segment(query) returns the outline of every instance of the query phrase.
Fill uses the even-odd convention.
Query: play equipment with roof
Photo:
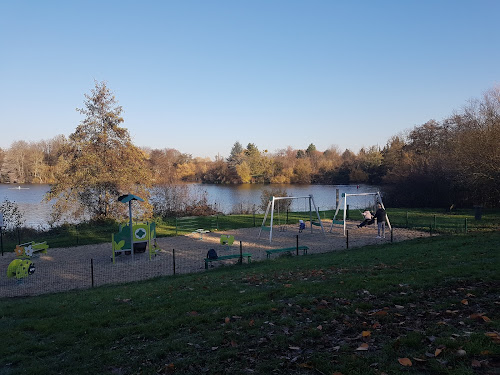
[[[133,224],[132,219],[132,200],[145,201],[141,198],[131,194],[123,195],[118,198],[120,202],[129,204],[129,223],[126,225],[120,225],[119,232],[116,234],[112,234],[112,260],[115,264],[115,257],[122,254],[131,255],[133,259],[136,253],[144,253],[148,248],[149,259],[159,251],[156,241],[156,222],[140,222]]]

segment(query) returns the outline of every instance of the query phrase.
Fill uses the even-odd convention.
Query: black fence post
[[[286,221],[286,226],[288,224],[289,216],[289,211],[287,208]]]
[[[173,262],[173,274],[175,277],[176,273],[176,269],[175,254],[175,249],[172,250]]]
[[[299,235],[296,235],[296,254],[298,257],[299,253]]]
[[[346,205],[346,219],[349,219],[349,205]]]
[[[17,227],[17,232],[18,242],[19,246],[21,244],[20,233],[20,229],[21,228]]]
[[[242,248],[242,241],[240,241],[240,254],[239,263],[242,264],[243,264],[243,263],[242,259],[243,261]]]
[[[465,218],[465,233],[468,233],[467,218]]]
[[[94,273],[93,258],[91,258],[91,286],[93,289],[94,285]]]
[[[349,230],[346,230],[346,248],[349,249]]]
[[[391,226],[390,234],[391,238],[390,236],[391,240],[391,243],[393,243],[393,229]]]

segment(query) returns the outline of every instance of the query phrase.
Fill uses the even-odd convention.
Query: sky
[[[75,109],[84,107],[85,94],[90,94],[96,82],[106,82],[123,109],[124,126],[128,129],[135,145],[154,149],[173,148],[196,157],[227,157],[235,142],[253,143],[262,151],[275,152],[284,148],[305,149],[312,142],[320,152],[334,146],[356,152],[363,147],[384,146],[390,138],[432,119],[441,121],[500,83],[500,0],[379,0],[338,1],[334,0],[158,0],[70,0],[54,1],[0,0],[0,148],[8,148],[17,140],[35,142],[73,133],[84,117]]]

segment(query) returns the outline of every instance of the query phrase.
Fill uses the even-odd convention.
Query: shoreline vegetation
[[[84,108],[77,110],[86,117],[70,136],[59,135],[51,139],[28,143],[22,140],[16,141],[8,148],[0,150],[0,183],[22,184],[27,183],[47,183],[53,186],[50,197],[57,198],[70,187],[91,184],[94,193],[103,194],[125,189],[126,184],[137,186],[167,185],[182,181],[219,184],[271,183],[282,184],[361,184],[384,185],[388,205],[395,207],[469,207],[475,206],[498,207],[500,203],[500,188],[497,182],[500,174],[500,85],[485,92],[482,98],[472,100],[459,111],[441,121],[432,120],[393,136],[383,146],[377,145],[363,148],[356,152],[335,146],[319,151],[312,142],[306,149],[298,149],[288,146],[275,151],[261,150],[253,142],[243,146],[239,141],[235,142],[228,157],[202,158],[171,148],[155,149],[138,147],[133,144],[127,129],[123,127],[122,109],[104,82],[96,82],[96,86],[86,98]],[[103,201],[95,214],[109,215],[107,202]],[[102,106],[105,110],[96,113],[95,106]],[[106,187],[101,186],[102,181],[106,181]]]

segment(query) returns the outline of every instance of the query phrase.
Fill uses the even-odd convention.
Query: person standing
[[[383,209],[381,204],[379,202],[377,205],[377,210],[375,214],[375,218],[377,219],[378,233],[377,238],[385,238],[385,233],[386,213],[384,209]]]

